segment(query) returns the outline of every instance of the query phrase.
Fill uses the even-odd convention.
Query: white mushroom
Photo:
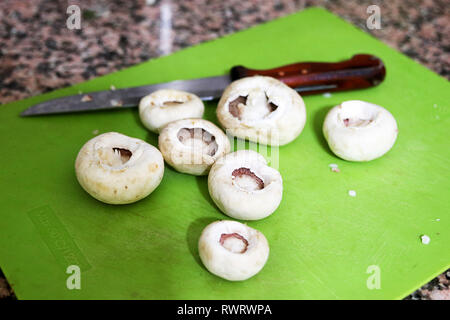
[[[163,89],[154,92],[142,98],[139,104],[139,114],[142,122],[146,128],[153,132],[158,133],[164,126],[173,121],[190,118],[202,118],[204,111],[204,105],[200,98],[193,94],[182,91],[170,89]]]
[[[198,245],[200,258],[207,269],[212,273],[222,278],[232,281],[236,281],[245,280],[255,275],[264,267],[269,255],[269,246],[266,238],[262,233],[241,223],[234,221],[216,221],[207,226],[202,233]]]
[[[344,102],[330,110],[325,119],[323,126],[323,132],[330,148],[337,156],[343,159],[351,161],[369,161],[380,157],[390,150],[396,140],[398,132],[397,124],[395,119],[390,112],[380,106],[363,101],[353,100]]]
[[[168,124],[161,132],[159,136],[159,147],[166,162],[178,171],[195,175],[204,175],[208,173],[213,163],[221,156],[230,151],[230,143],[223,131],[211,122],[201,119],[183,119]]]
[[[303,100],[297,92],[278,80],[270,77],[258,76],[254,76],[238,80],[231,83],[224,92],[219,102],[217,110],[217,116],[220,123],[229,133],[240,138],[268,145],[274,146],[287,144],[296,138],[302,131],[306,120],[306,112]]]
[[[164,171],[164,163],[163,158],[158,149],[142,140],[130,137],[114,132],[109,132],[98,136],[90,140],[81,148],[76,159],[75,165],[76,175],[79,182],[85,191],[95,198],[103,202],[111,204],[123,204],[135,202],[149,195],[160,183],[162,179]]]
[[[264,157],[256,152],[249,150],[241,150],[236,152],[228,154],[218,160],[212,167],[208,177],[208,188],[212,199],[222,212],[231,217],[244,220],[257,220],[267,217],[275,211],[281,202],[283,189],[281,176],[278,171],[268,166]]]

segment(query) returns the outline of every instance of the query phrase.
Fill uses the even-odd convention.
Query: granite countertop
[[[450,7],[447,0],[328,0],[227,0],[112,0],[65,0],[50,1],[40,0],[28,1],[4,0],[0,3],[0,37],[2,44],[0,51],[0,105],[74,84],[121,69],[205,41],[209,40],[313,6],[322,6],[345,19],[446,78],[450,78]],[[450,269],[410,295],[407,299],[450,299]],[[72,4],[78,5],[82,11],[81,30],[66,29],[67,7]],[[368,30],[366,26],[368,5],[378,5],[381,10],[381,30]],[[14,298],[14,294],[0,270],[0,298]]]

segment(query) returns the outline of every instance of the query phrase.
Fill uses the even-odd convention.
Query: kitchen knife
[[[290,86],[303,95],[367,88],[378,85],[385,78],[385,68],[383,62],[375,56],[366,54],[358,54],[347,60],[335,63],[325,62],[301,62],[267,70],[256,70],[238,66],[233,67],[228,75],[219,76],[189,80],[180,80],[169,82],[122,89],[101,91],[64,97],[43,102],[35,105],[22,112],[20,116],[32,116],[37,115],[111,109],[137,106],[141,98],[157,90],[165,88],[182,90],[195,94],[205,101],[212,100],[220,97],[225,89],[231,82],[244,77],[259,75],[274,77]]]

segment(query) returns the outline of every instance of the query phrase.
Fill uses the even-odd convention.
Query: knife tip
[[[19,114],[21,117],[26,117],[31,115],[31,113],[28,109],[23,111]]]

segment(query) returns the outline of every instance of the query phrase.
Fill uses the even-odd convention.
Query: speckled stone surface
[[[74,84],[124,68],[201,42],[206,41],[313,6],[322,6],[345,19],[446,78],[450,78],[450,6],[448,0],[338,0],[334,1],[320,0],[178,0],[53,0],[1,0],[0,8],[0,105]],[[407,299],[450,299],[450,271],[447,271],[411,295]],[[79,5],[82,11],[81,30],[70,30],[66,27],[67,7],[72,4]],[[366,29],[367,9],[368,5],[379,5],[381,12],[381,30],[370,30]],[[0,298],[14,298],[12,291],[0,270]]]

